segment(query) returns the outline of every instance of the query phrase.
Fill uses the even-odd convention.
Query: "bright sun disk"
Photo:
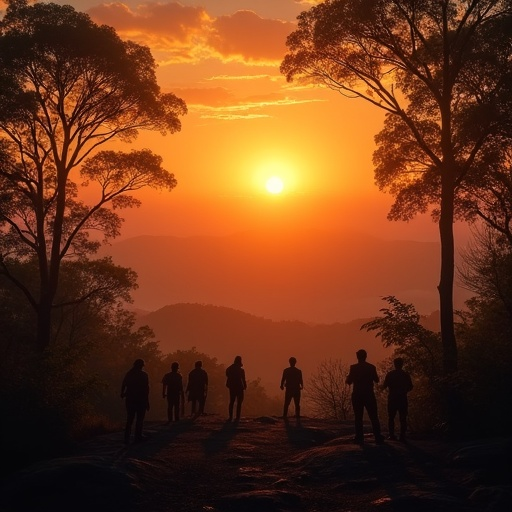
[[[266,182],[266,188],[269,193],[274,194],[278,194],[282,192],[284,188],[284,184],[282,180],[282,179],[277,176],[271,176]]]

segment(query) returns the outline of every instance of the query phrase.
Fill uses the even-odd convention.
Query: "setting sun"
[[[267,180],[266,184],[266,188],[269,193],[274,194],[278,194],[282,192],[284,188],[284,184],[281,178],[277,176],[272,176]]]

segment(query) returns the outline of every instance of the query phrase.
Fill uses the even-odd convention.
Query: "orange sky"
[[[192,0],[149,2],[100,3],[96,0],[59,0],[87,13],[98,23],[113,26],[121,37],[149,46],[158,64],[157,77],[163,92],[173,92],[186,101],[189,112],[182,120],[182,132],[165,137],[152,133],[142,133],[132,147],[118,146],[113,149],[148,148],[163,157],[164,167],[175,174],[179,185],[171,192],[141,191],[137,196],[143,201],[140,209],[122,211],[125,222],[120,240],[140,235],[170,235],[178,237],[224,235],[252,231],[259,233],[276,232],[282,235],[300,236],[301,230],[321,230],[334,234],[333,239],[349,239],[348,232],[373,235],[386,240],[440,241],[437,227],[426,214],[408,223],[390,222],[385,218],[393,199],[374,186],[372,158],[375,136],[382,128],[383,112],[362,100],[350,99],[330,90],[287,83],[278,70],[286,51],[286,37],[295,27],[297,15],[317,0]],[[427,314],[437,308],[437,278],[425,292],[429,297],[421,312]],[[265,188],[265,182],[271,175],[280,175],[285,187],[281,194],[271,195]],[[360,313],[350,310],[350,305],[338,306],[340,283],[331,297],[325,289],[325,301],[331,300],[351,318]],[[383,294],[394,294],[403,300],[420,300],[417,293],[400,289],[386,289]],[[382,291],[375,290],[370,297],[373,306],[365,314],[375,314],[381,304]],[[456,227],[458,246],[466,243],[468,230],[464,224]],[[308,309],[320,308],[310,296],[311,289],[303,289],[301,300],[311,299]],[[161,306],[186,299],[178,295],[172,299],[163,297]],[[275,293],[269,283],[265,305]],[[198,296],[192,299],[200,303],[214,300]],[[240,304],[223,302],[216,304],[236,307]],[[136,306],[145,309],[148,305],[136,301]],[[381,274],[388,274],[390,269],[382,267]],[[141,276],[145,269],[134,268]],[[379,265],[377,254],[373,265]]]
[[[346,229],[361,230],[387,238],[437,240],[437,229],[427,217],[408,224],[388,222],[385,217],[392,198],[377,190],[373,182],[372,156],[374,136],[381,127],[383,114],[362,100],[350,100],[332,91],[289,84],[279,72],[279,66],[286,51],[285,38],[294,28],[297,15],[315,0],[192,0],[149,2],[100,3],[96,0],[65,0],[79,10],[88,12],[95,21],[113,26],[121,37],[149,45],[158,64],[158,80],[163,92],[172,91],[185,100],[189,109],[180,133],[165,138],[151,133],[142,134],[134,145],[149,148],[164,158],[165,167],[176,175],[178,187],[170,193],[142,192],[142,208],[124,213],[123,238],[140,234],[199,235],[229,234],[237,231],[285,226],[294,229],[306,226],[338,232]],[[265,189],[265,180],[273,174],[281,175],[285,185],[284,193],[272,197]]]

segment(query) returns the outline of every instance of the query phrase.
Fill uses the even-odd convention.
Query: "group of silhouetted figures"
[[[345,383],[352,386],[352,404],[354,413],[355,433],[355,442],[361,445],[364,441],[363,416],[366,409],[372,428],[376,443],[380,444],[384,442],[378,415],[374,384],[380,383],[376,367],[366,361],[367,355],[365,349],[356,351],[357,363],[350,366],[350,370]],[[167,399],[167,415],[168,423],[180,421],[180,414],[184,416],[185,392],[191,404],[191,414],[195,417],[203,415],[208,391],[208,374],[202,367],[202,361],[196,361],[194,369],[189,373],[186,389],[177,362],[171,363],[171,371],[162,377],[162,397]],[[123,379],[120,398],[125,398],[127,414],[125,432],[125,444],[130,442],[132,426],[135,420],[135,443],[143,440],[143,423],[146,412],[150,410],[149,397],[149,376],[144,370],[144,360],[138,358]],[[408,392],[412,390],[413,385],[409,374],[403,370],[403,358],[395,358],[394,369],[386,374],[382,387],[388,390],[388,423],[389,439],[396,440],[395,431],[395,417],[399,415],[399,441],[406,442],[408,403]],[[229,391],[228,413],[230,422],[240,420],[242,405],[247,384],[241,356],[236,356],[233,363],[226,370],[226,385]],[[285,393],[283,412],[283,418],[287,422],[289,406],[293,400],[296,420],[300,422],[300,410],[301,392],[304,388],[302,372],[296,365],[297,361],[295,357],[290,357],[289,366],[283,370],[280,387]]]

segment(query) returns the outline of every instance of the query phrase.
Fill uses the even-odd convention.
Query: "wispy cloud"
[[[272,80],[276,78],[271,75],[265,74],[258,75],[222,75],[214,76],[204,79],[207,81],[236,81],[251,80],[268,79]]]
[[[189,111],[196,114],[202,119],[234,120],[235,119],[252,119],[273,117],[270,110],[275,107],[281,107],[323,101],[318,99],[302,100],[291,98],[274,98],[269,96],[269,98],[254,98],[235,104],[216,106],[201,104],[189,104]]]

